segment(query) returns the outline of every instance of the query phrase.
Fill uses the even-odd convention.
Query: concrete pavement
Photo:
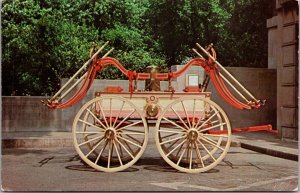
[[[10,191],[290,191],[295,190],[298,186],[298,162],[274,157],[255,152],[239,147],[232,147],[223,161],[211,170],[205,173],[193,174],[182,173],[169,166],[160,156],[152,140],[150,141],[145,152],[138,162],[131,167],[124,171],[115,173],[109,173],[99,172],[85,165],[72,147],[54,148],[7,148],[2,150],[2,190]]]
[[[298,162],[293,160],[298,160],[298,143],[282,141],[276,137],[276,134],[267,132],[237,133],[233,134],[233,141],[230,149],[224,160],[218,165],[208,172],[197,174],[188,174],[177,171],[168,165],[161,157],[156,149],[153,130],[150,130],[148,146],[140,160],[131,167],[124,171],[115,173],[105,173],[96,171],[83,163],[73,148],[72,132],[32,132],[2,133],[2,178],[2,190],[23,191],[294,191],[298,186]]]

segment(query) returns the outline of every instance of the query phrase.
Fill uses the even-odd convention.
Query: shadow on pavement
[[[87,165],[83,165],[85,164],[81,165],[73,165],[67,166],[64,168],[71,170],[79,171],[92,172],[102,172],[100,171],[99,171]],[[119,172],[135,172],[140,170],[137,168],[131,167],[126,169],[122,171]]]

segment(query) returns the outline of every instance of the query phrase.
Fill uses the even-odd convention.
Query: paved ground
[[[16,191],[291,191],[296,189],[298,185],[298,162],[266,155],[237,147],[232,147],[223,162],[207,173],[193,174],[188,174],[179,172],[168,166],[159,155],[154,144],[150,143],[141,159],[132,167],[123,172],[113,173],[105,173],[96,171],[82,163],[72,147],[43,148],[39,149],[30,148],[24,149],[2,149],[2,189]]]

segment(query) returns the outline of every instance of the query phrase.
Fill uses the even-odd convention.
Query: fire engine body
[[[108,56],[113,49],[109,50],[102,58],[97,55],[108,45],[107,41],[102,47],[93,50],[91,57],[57,93],[45,103],[51,109],[69,108],[83,98],[91,86],[97,74],[109,65],[114,65],[129,79],[128,92],[117,85],[112,85],[95,92],[95,98],[84,104],[75,117],[72,130],[75,149],[85,163],[98,170],[106,172],[114,172],[124,170],[131,166],[142,156],[147,144],[149,132],[149,126],[155,125],[154,129],[156,145],[160,154],[167,163],[176,169],[183,172],[194,173],[204,172],[213,168],[225,157],[230,146],[232,132],[229,120],[223,109],[210,99],[211,93],[206,90],[210,79],[224,100],[235,108],[242,110],[258,109],[264,104],[265,100],[258,100],[225,69],[216,59],[216,53],[211,43],[206,49],[198,44],[195,45],[205,54],[205,58],[194,48],[197,57],[189,61],[181,70],[174,72],[160,73],[158,67],[153,65],[148,67],[145,72],[138,72],[125,69],[121,63],[114,58]],[[208,75],[200,86],[188,86],[182,91],[175,91],[171,82],[188,70],[192,66],[202,67]],[[82,84],[75,94],[64,102],[61,101],[80,83]],[[145,90],[137,90],[137,83],[140,79],[145,81]],[[165,90],[161,90],[160,81],[167,81],[169,87]],[[71,82],[82,73],[86,69],[85,73],[71,86]]]

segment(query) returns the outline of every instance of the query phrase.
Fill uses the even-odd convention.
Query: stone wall
[[[298,1],[294,0],[276,0],[276,16],[273,17],[267,20],[268,36],[268,64],[269,68],[277,68],[277,119],[277,129],[279,130],[279,134],[282,139],[287,139],[298,140],[298,98],[297,100],[298,92],[299,75],[298,72],[299,65],[298,56],[298,30],[299,18],[298,11],[299,13]]]
[[[61,110],[51,110],[41,104],[40,100],[47,98],[43,97],[2,97],[2,131],[6,132],[11,131],[70,131],[71,129],[74,117],[79,110],[83,105],[85,103],[93,98],[95,91],[104,89],[107,85],[118,85],[122,87],[124,91],[128,91],[128,80],[96,80],[82,101],[72,107]],[[222,107],[229,117],[233,128],[240,127],[254,126],[258,125],[271,124],[276,128],[276,70],[248,68],[227,68],[235,77],[259,99],[267,99],[266,105],[262,108],[258,110],[239,110],[235,109],[225,102],[219,95],[211,83],[207,90],[212,92],[212,100],[214,101]],[[185,84],[185,77],[172,83],[173,87],[178,91],[182,91],[181,87]],[[138,89],[143,90],[144,85],[144,81],[138,81]],[[163,90],[167,89],[167,82],[161,81],[161,89]],[[62,83],[66,83],[66,79],[62,79]],[[187,73],[194,73],[194,68],[192,71]]]
[[[63,112],[62,110],[51,110],[46,107],[42,105],[41,100],[45,100],[47,97],[33,96],[2,96],[2,131],[5,132],[31,131],[62,131],[64,130],[63,126],[64,120],[63,121],[64,116],[62,116]]]

